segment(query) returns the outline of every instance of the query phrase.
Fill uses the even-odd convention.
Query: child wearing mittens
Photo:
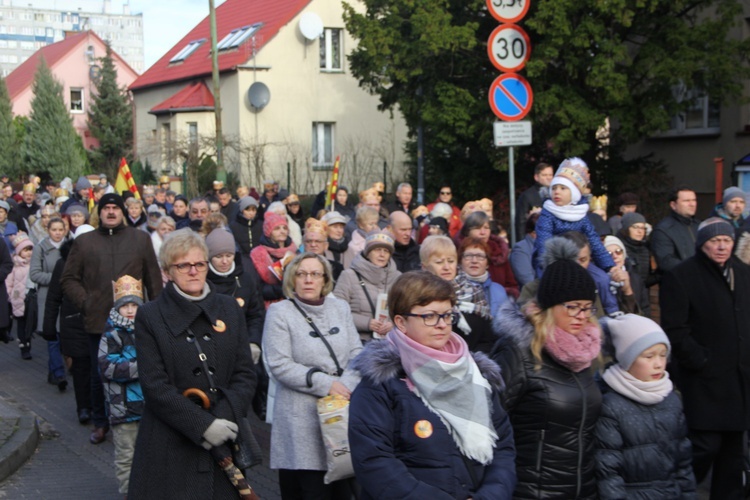
[[[664,331],[653,320],[634,314],[626,314],[619,317],[601,321],[605,334],[610,338],[616,363],[607,368],[602,377],[604,382],[602,410],[596,426],[597,447],[595,457],[598,490],[601,500],[630,498],[697,499],[695,479],[692,468],[691,444],[687,436],[687,425],[680,398],[674,391],[666,367],[671,345]]]
[[[550,185],[550,198],[544,201],[542,210],[536,225],[536,239],[534,243],[536,277],[541,277],[545,242],[550,238],[568,231],[579,231],[587,237],[591,251],[591,256],[595,265],[607,272],[615,265],[612,258],[604,247],[598,234],[587,216],[589,205],[585,196],[589,192],[588,187],[590,179],[588,167],[582,159],[575,157],[565,160],[561,163]]]

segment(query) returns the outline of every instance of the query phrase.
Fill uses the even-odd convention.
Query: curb
[[[25,415],[18,418],[17,429],[10,438],[0,449],[0,481],[4,480],[11,475],[22,466],[35,451],[39,441],[39,433],[38,426],[35,416]]]

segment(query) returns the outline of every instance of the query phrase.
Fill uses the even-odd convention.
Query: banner
[[[122,157],[120,163],[116,180],[114,184],[114,188],[116,193],[121,195],[125,191],[131,191],[137,199],[141,199],[140,195],[134,181],[128,165],[126,159]]]
[[[334,165],[332,173],[332,178],[328,188],[327,202],[326,204],[330,210],[333,210],[336,192],[338,187],[339,169],[340,161],[340,157],[337,155]]]

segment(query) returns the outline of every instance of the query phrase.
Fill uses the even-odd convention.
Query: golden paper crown
[[[159,183],[162,184],[166,183],[170,183],[170,179],[169,176],[165,175],[164,175],[159,178]]]
[[[26,184],[23,187],[23,191],[24,193],[28,192],[31,193],[35,193],[36,191],[36,186],[32,183],[31,182]]]
[[[492,217],[493,205],[494,207],[492,200],[488,198],[483,198],[477,202],[481,210],[485,212],[488,216]]]
[[[328,225],[323,221],[310,217],[305,223],[305,234],[313,233],[320,234],[327,237],[327,231]]]
[[[378,200],[379,198],[378,192],[373,188],[370,188],[359,193],[359,198],[360,202],[364,202],[369,199],[373,199]]]
[[[289,196],[283,200],[284,204],[299,203],[299,197],[295,194],[289,194]]]
[[[461,211],[460,216],[461,221],[464,221],[470,214],[475,212],[484,211],[480,205],[479,201],[468,201],[463,207]]]
[[[122,302],[119,306],[129,301],[121,301],[127,297],[134,297],[139,298],[142,303],[144,297],[143,290],[142,281],[134,278],[128,275],[124,275],[115,282],[113,282],[113,286],[114,302],[116,307],[118,306],[118,302]]]
[[[375,182],[374,184],[373,182],[372,189],[373,189],[379,193],[383,193],[385,189],[385,186],[383,182]]]
[[[213,188],[214,190],[218,190],[224,187],[224,182],[218,180],[214,180],[216,181],[213,181]]]
[[[607,195],[602,195],[598,197],[593,195],[589,203],[591,211],[602,210],[606,212],[607,208],[607,204],[608,200]]]
[[[425,216],[429,214],[429,211],[426,206],[422,205],[421,205],[411,211],[411,213],[412,218],[417,218],[421,216]]]
[[[63,188],[56,188],[54,192],[54,197],[57,198],[65,196],[69,196],[69,194],[67,190]]]

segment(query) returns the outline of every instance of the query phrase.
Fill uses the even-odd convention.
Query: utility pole
[[[217,163],[216,180],[226,182],[226,172],[224,168],[223,157],[223,136],[221,114],[222,112],[220,94],[220,81],[218,61],[217,40],[217,33],[214,0],[209,0],[211,41],[213,88],[215,107],[216,158]]]

